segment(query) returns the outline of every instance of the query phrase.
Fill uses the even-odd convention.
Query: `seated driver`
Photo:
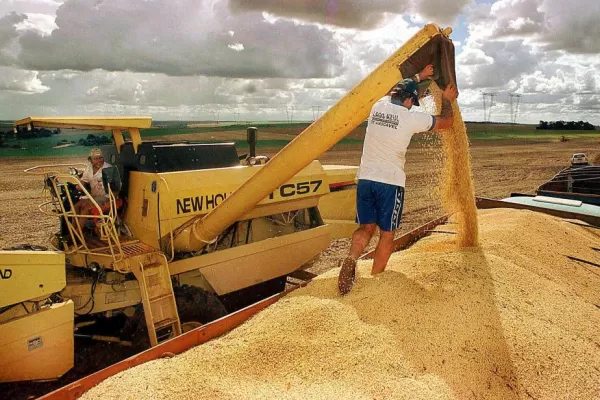
[[[95,148],[90,151],[88,158],[89,164],[84,171],[81,178],[81,181],[86,187],[95,201],[101,207],[109,201],[109,197],[104,188],[102,177],[102,169],[111,167],[111,164],[105,162],[101,149]],[[92,211],[95,207],[91,200],[85,197],[84,197],[75,204],[75,210],[78,215],[92,215]],[[79,217],[79,226],[83,228],[85,223],[88,218],[84,217]]]

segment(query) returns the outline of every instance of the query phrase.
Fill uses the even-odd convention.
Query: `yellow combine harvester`
[[[45,293],[59,292],[60,299],[71,299],[65,303],[71,323],[75,312],[79,336],[88,329],[96,339],[129,342],[138,330],[139,315],[144,317],[150,344],[181,334],[187,324],[191,327],[208,322],[285,288],[286,277],[327,248],[331,240],[331,225],[324,223],[317,205],[332,209],[335,202],[352,200],[355,195],[354,177],[357,167],[323,166],[316,160],[276,189],[260,204],[248,211],[209,243],[193,241],[193,220],[205,216],[255,173],[263,168],[266,157],[255,157],[253,148],[248,157],[240,160],[233,143],[208,144],[143,142],[138,129],[150,127],[151,118],[68,117],[40,118],[32,117],[15,122],[16,127],[29,126],[112,130],[115,145],[103,148],[104,159],[113,166],[102,170],[104,184],[109,197],[108,205],[99,205],[79,179],[85,165],[47,165],[30,168],[25,173],[39,175],[46,188],[47,200],[39,207],[43,213],[60,219],[60,231],[51,240],[52,246],[64,260],[58,273],[53,262],[53,274],[62,273],[62,286],[50,285]],[[118,314],[125,315],[128,319],[116,337],[97,333],[103,320]],[[83,197],[94,203],[93,227],[85,229],[74,206]],[[23,295],[0,304],[5,307],[34,297],[23,292],[19,285],[22,275],[16,273],[7,290]],[[354,210],[349,208],[345,220],[332,225],[353,227]],[[28,273],[34,276],[45,277],[47,266],[30,266]],[[7,261],[0,265],[12,265],[12,259],[20,260],[24,252],[3,253]],[[22,333],[29,335],[28,319],[22,318]],[[20,353],[16,355],[9,363],[23,362]],[[123,140],[123,131],[128,131],[131,141]],[[12,370],[3,365],[1,376]],[[53,320],[53,312],[41,314]],[[5,316],[12,320],[16,318],[7,312]],[[35,253],[40,260],[45,253]],[[0,325],[0,332],[9,326]],[[332,193],[336,198],[326,199]]]
[[[52,238],[53,256],[64,256],[66,267],[64,282],[36,295],[45,297],[45,308],[73,309],[77,334],[108,340],[123,342],[136,337],[135,330],[144,325],[152,346],[185,330],[224,315],[227,311],[258,300],[257,294],[274,293],[284,289],[287,276],[328,247],[332,236],[348,235],[354,228],[356,167],[322,166],[316,159],[367,118],[372,105],[404,76],[411,76],[428,64],[435,64],[436,80],[441,87],[454,80],[454,48],[448,37],[451,30],[428,25],[326,113],[271,159],[255,156],[252,149],[248,158],[241,160],[232,144],[163,143],[142,141],[140,129],[150,128],[151,120],[146,117],[114,118],[106,117],[26,118],[14,123],[17,128],[48,127],[111,130],[115,145],[103,149],[106,161],[113,166],[102,170],[104,187],[109,194],[108,207],[97,204],[79,180],[83,165],[49,165],[30,168],[25,172],[40,175],[47,189],[48,199],[39,209],[46,214],[60,219],[60,231]],[[59,376],[72,366],[73,347],[55,345],[54,351],[62,354],[51,373],[40,374],[23,366],[24,362],[33,360],[26,345],[36,330],[30,314],[7,314],[34,297],[29,292],[17,297],[19,279],[13,274],[12,280],[0,280],[0,381],[49,378]],[[87,233],[75,209],[79,198],[91,199],[95,210],[93,236]],[[119,317],[125,321],[118,336],[107,337],[101,330],[109,317]],[[27,273],[41,283],[48,270],[43,264],[56,265],[49,258],[29,267]],[[6,251],[0,259],[0,270],[19,261],[22,254]],[[249,130],[249,143],[255,142],[255,132]],[[8,369],[23,369],[19,374],[5,373]],[[53,319],[45,309],[41,318]]]

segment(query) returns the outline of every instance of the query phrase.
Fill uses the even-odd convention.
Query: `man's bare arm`
[[[433,130],[443,130],[452,127],[453,123],[453,115],[452,102],[458,97],[458,92],[454,84],[450,83],[446,88],[443,93],[442,98],[442,105],[440,115],[436,117],[436,121]]]

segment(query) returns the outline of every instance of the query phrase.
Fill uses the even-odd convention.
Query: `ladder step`
[[[149,299],[149,301],[150,303],[157,302],[164,299],[173,297],[173,294],[171,293],[165,293],[167,294],[160,295]]]
[[[143,269],[144,271],[155,268],[161,267],[163,265],[160,263],[152,263],[144,265],[143,264]]]
[[[178,322],[177,318],[167,318],[167,319],[160,321],[154,324],[154,329],[156,330],[173,325]]]

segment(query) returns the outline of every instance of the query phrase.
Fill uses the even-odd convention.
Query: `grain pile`
[[[456,251],[456,235],[438,234],[421,240],[408,250],[392,255],[388,270],[374,277],[370,276],[371,261],[359,262],[359,278],[352,292],[342,297],[337,294],[337,270],[333,270],[284,298],[229,334],[173,358],[154,361],[123,372],[105,381],[85,394],[84,399],[355,399],[600,399],[600,338],[597,330],[600,323],[600,280],[598,268],[569,260],[566,254],[600,263],[598,232],[549,216],[528,211],[497,209],[480,211],[480,249]],[[456,224],[448,224],[442,230],[451,230]]]

